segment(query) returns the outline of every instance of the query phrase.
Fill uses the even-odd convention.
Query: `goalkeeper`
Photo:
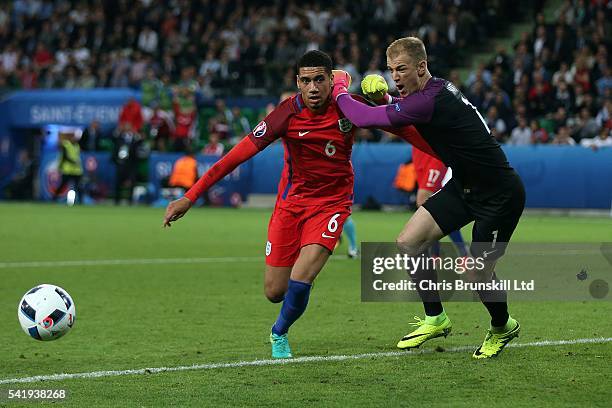
[[[478,111],[451,82],[433,77],[428,70],[426,50],[422,41],[414,36],[395,40],[387,49],[387,64],[401,98],[391,98],[384,94],[384,87],[380,84],[373,84],[374,96],[387,101],[388,105],[372,107],[348,97],[347,82],[339,75],[335,77],[332,95],[345,116],[356,126],[367,128],[385,127],[398,128],[413,125],[438,157],[453,170],[453,179],[420,206],[398,236],[397,242],[408,255],[419,256],[442,237],[473,221],[471,255],[486,260],[486,282],[497,281],[494,269],[497,260],[503,255],[522,214],[525,202],[524,186],[516,171],[511,167],[501,147],[491,135],[489,128]],[[496,357],[514,337],[519,336],[520,324],[509,315],[506,292],[502,290],[488,291],[482,290],[477,293],[491,316],[491,325],[481,346],[474,351],[473,357],[478,359]],[[419,290],[426,316],[425,320],[418,319],[414,324],[417,328],[403,337],[396,346],[403,349],[418,347],[427,340],[448,335],[451,329],[451,323],[442,306],[438,290]],[[413,278],[419,279],[416,273]]]
[[[452,177],[452,169],[446,167],[442,161],[416,147],[413,147],[412,154],[412,160],[416,171],[418,190],[417,189],[416,203],[417,207],[422,206],[428,198],[441,189]],[[388,93],[388,86],[385,80],[381,75],[372,74],[365,76],[361,83],[362,93],[379,105],[391,103],[392,98]],[[466,246],[460,231],[457,230],[449,233],[449,237],[455,245],[460,256],[467,256]],[[440,244],[437,242],[432,245],[430,252],[432,256],[440,256]]]

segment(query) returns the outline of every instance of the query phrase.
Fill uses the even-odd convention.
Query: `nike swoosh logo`
[[[426,335],[428,333],[421,333],[423,334],[419,334],[411,336],[406,336],[401,339],[401,341],[403,341],[415,338]]]
[[[305,131],[307,132],[298,132],[298,135],[301,137],[305,136],[307,134],[311,132],[309,131]]]
[[[334,238],[334,236],[327,235],[326,233],[322,233],[322,237],[325,238]]]
[[[483,257],[486,258],[490,255],[496,252],[497,252],[497,250],[494,250],[490,251],[483,251]]]

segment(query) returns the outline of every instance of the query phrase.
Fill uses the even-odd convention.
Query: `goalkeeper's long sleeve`
[[[356,126],[364,128],[372,128],[377,127],[394,134],[426,153],[440,160],[439,156],[436,154],[426,140],[424,139],[413,125],[409,125],[393,126],[387,114],[388,105],[369,106],[353,98],[343,96],[346,94],[340,94],[337,98],[337,103],[342,111],[351,122]]]
[[[254,156],[254,155],[260,151],[248,135],[240,141],[235,147],[231,149],[229,153],[223,157],[210,168],[184,195],[193,203],[206,191],[216,183],[235,169],[239,165]]]
[[[339,93],[336,100],[338,105],[346,117],[356,126],[362,128],[390,127],[392,124],[386,113],[387,105],[384,105],[372,107],[351,98],[348,93]]]

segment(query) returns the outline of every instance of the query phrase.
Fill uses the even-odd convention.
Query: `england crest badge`
[[[338,120],[339,128],[340,131],[346,133],[350,131],[352,129],[353,125],[348,118],[342,118]]]

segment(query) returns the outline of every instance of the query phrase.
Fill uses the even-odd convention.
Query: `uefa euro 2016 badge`
[[[340,131],[346,133],[350,131],[352,129],[353,125],[348,118],[342,118],[338,120],[339,128]]]
[[[267,125],[265,121],[261,121],[255,128],[253,131],[253,135],[257,138],[264,136],[267,130]]]

